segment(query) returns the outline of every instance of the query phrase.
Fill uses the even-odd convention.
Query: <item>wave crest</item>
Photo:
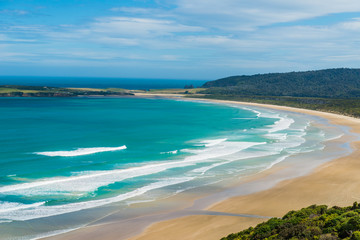
[[[33,154],[48,156],[53,157],[57,156],[64,157],[70,157],[77,156],[88,155],[96,153],[104,152],[115,151],[123,150],[127,148],[124,144],[123,146],[117,147],[105,147],[85,148],[79,148],[75,150],[69,151],[58,151],[40,152],[36,152]]]

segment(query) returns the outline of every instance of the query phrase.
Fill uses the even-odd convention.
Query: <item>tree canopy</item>
[[[325,205],[318,206],[314,205],[297,211],[291,211],[281,218],[273,218],[256,226],[255,228],[251,227],[238,233],[234,233],[220,240],[261,240],[259,239],[275,240],[290,239],[295,240],[306,239],[310,240],[314,239],[325,240],[346,239],[353,240],[360,240],[360,206],[356,202],[350,207],[343,207],[345,208],[335,207],[329,208]]]
[[[202,87],[209,88],[203,93],[223,95],[271,96],[313,97],[332,98],[360,98],[360,69],[354,69],[341,68],[337,69],[332,69],[313,71],[300,72],[280,73],[258,74],[250,76],[236,76],[228,77],[205,83]]]

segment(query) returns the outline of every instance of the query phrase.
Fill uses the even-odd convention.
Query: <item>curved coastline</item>
[[[280,217],[290,210],[294,210],[314,204],[321,204],[345,206],[360,199],[360,195],[354,190],[360,187],[360,177],[356,176],[356,172],[360,167],[360,161],[358,161],[360,154],[360,143],[358,139],[350,144],[353,150],[350,155],[338,158],[319,166],[308,175],[282,181],[268,189],[247,195],[232,197],[212,205],[209,210],[230,212],[234,213],[239,212],[257,214],[264,216],[271,216]],[[141,234],[130,239],[132,240],[143,239],[154,239],[172,233],[180,233],[188,239],[219,239],[231,233],[236,232],[264,221],[266,219],[255,221],[249,218],[212,217],[204,216],[190,216],[187,217],[175,219],[154,224],[148,228]],[[221,100],[209,100],[221,103],[228,103],[262,107],[285,111],[301,113],[327,119],[330,123],[350,128],[350,131],[355,134],[360,134],[360,119],[350,117],[336,114],[304,109],[273,105]],[[181,239],[176,237],[172,239]]]
[[[210,197],[208,203],[201,197],[201,206],[195,204],[191,209],[191,199],[188,205],[188,211],[181,214],[174,214],[168,213],[162,214],[162,217],[156,216],[147,216],[148,222],[137,229],[133,225],[132,227],[135,232],[139,233],[147,227],[141,234],[134,237],[132,233],[125,236],[119,236],[119,230],[117,230],[117,222],[89,226],[75,231],[55,236],[49,239],[82,239],[92,234],[96,234],[103,239],[114,239],[114,237],[124,239],[159,239],[170,234],[176,239],[177,235],[181,240],[185,235],[187,239],[218,239],[231,233],[266,220],[262,216],[280,216],[289,210],[295,209],[316,203],[316,202],[302,201],[295,193],[293,196],[296,201],[291,201],[299,204],[291,204],[292,208],[282,203],[279,199],[273,200],[279,204],[272,204],[270,209],[263,206],[267,205],[267,197],[257,195],[277,191],[284,192],[283,188],[288,189],[294,189],[294,187],[288,186],[289,182],[301,182],[303,178],[310,178],[315,174],[343,159],[351,158],[352,155],[357,154],[358,144],[354,142],[353,147],[354,151],[351,155],[323,164],[314,170],[313,169],[311,174],[304,176],[294,176],[290,179],[280,178],[269,183],[266,178],[281,170],[285,166],[275,166],[253,177],[248,178],[245,183],[252,185],[254,181],[260,181],[260,186],[262,183],[264,188],[253,189],[240,197],[232,188],[232,195],[228,192],[217,198]],[[360,129],[354,129],[360,120],[348,117],[330,113],[324,113],[311,110],[301,109],[271,105],[230,101],[198,99],[202,101],[226,104],[239,104],[242,106],[252,106],[283,111],[295,112],[326,119],[333,124],[350,127],[356,133],[360,133]],[[199,207],[218,214],[210,214],[195,212]],[[141,219],[133,219],[129,224],[133,224],[141,223]],[[354,200],[349,199],[342,204],[346,205]],[[167,96],[160,95],[160,97],[174,97],[173,95]],[[251,215],[261,216],[260,218],[251,217]],[[143,95],[139,97],[150,97],[147,95]],[[235,215],[249,215],[240,217]],[[340,140],[344,143],[349,140]],[[298,194],[302,191],[294,191]],[[335,202],[340,206],[342,203]],[[195,100],[185,98],[185,100]],[[319,204],[324,202],[319,200]],[[148,227],[149,223],[153,224]]]

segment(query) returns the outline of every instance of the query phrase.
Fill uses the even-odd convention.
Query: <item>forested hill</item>
[[[360,69],[354,69],[341,68],[337,69],[332,69],[313,71],[300,72],[280,73],[260,74],[249,76],[234,76],[208,82],[202,86],[208,89],[204,92],[207,93],[221,95],[266,96],[282,96],[305,97],[341,98],[360,98]]]

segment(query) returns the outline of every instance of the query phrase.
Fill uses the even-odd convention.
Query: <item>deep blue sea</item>
[[[189,80],[171,79],[173,80],[165,79],[152,79],[130,78],[116,78],[72,77],[30,77],[18,76],[20,77],[12,76],[0,76],[0,85],[14,85],[37,86],[62,87],[78,87],[101,88],[109,88],[113,87],[118,88],[122,88],[134,90],[135,89],[152,89],[175,88],[184,88],[185,85],[189,85],[191,84],[195,87],[199,87],[203,85],[208,80]]]
[[[116,203],[126,209],[131,202],[152,201],[181,193],[187,190],[201,187],[234,178],[239,178],[263,171],[295,154],[322,150],[326,139],[334,138],[340,133],[328,132],[312,124],[310,119],[276,111],[230,105],[180,100],[134,98],[0,98],[0,233],[3,239],[30,239],[39,234],[46,234],[46,228],[25,228],[33,225],[35,220],[43,220],[47,222],[59,216],[65,218],[69,214],[101,207]]]

